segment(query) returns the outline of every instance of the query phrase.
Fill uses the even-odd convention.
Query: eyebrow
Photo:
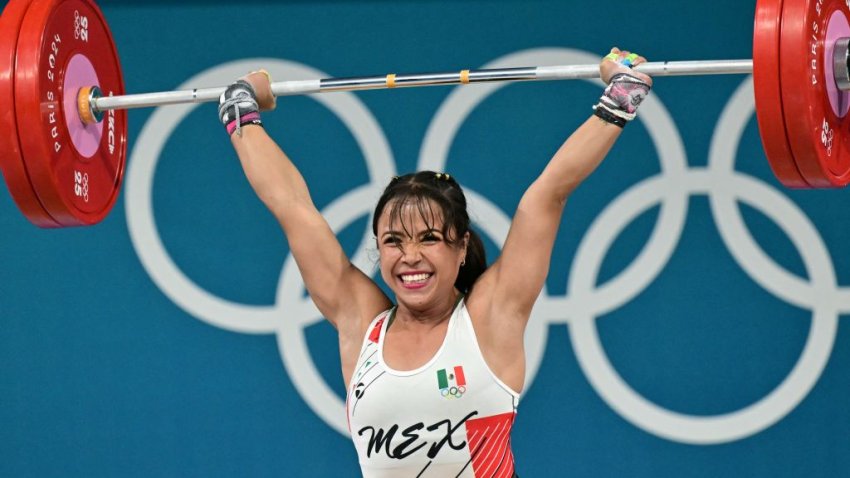
[[[407,233],[403,231],[390,230],[384,232],[380,237],[391,236],[402,236],[402,235],[410,237]],[[429,228],[418,232],[419,235],[423,235],[436,233],[442,235],[442,231],[436,228]]]

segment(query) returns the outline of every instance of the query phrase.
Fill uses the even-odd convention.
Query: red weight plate
[[[15,114],[14,91],[15,59],[18,35],[25,14],[32,2],[31,0],[11,0],[4,9],[0,21],[0,104],[5,105],[0,112],[0,165],[11,195],[22,212],[31,222],[42,227],[57,227],[58,225],[50,216],[40,202],[31,184],[22,158],[18,136],[17,122]]]
[[[756,112],[760,134],[767,158],[775,175],[783,185],[793,188],[807,188],[811,187],[803,178],[798,168],[788,141],[782,107],[782,99],[779,70],[780,66],[779,48],[782,8],[783,0],[758,0],[754,25],[753,50],[753,71]]]
[[[34,0],[24,19],[18,39],[15,85],[16,114],[23,157],[36,193],[47,211],[62,226],[90,225],[101,221],[110,211],[118,196],[126,158],[127,128],[125,111],[109,111],[102,122],[94,125],[82,125],[75,101],[80,88],[96,83],[106,96],[124,94],[123,80],[114,41],[102,14],[91,0]]]
[[[846,0],[799,0],[785,2],[783,6],[780,47],[780,70],[782,90],[782,102],[787,134],[797,165],[803,176],[812,187],[821,188],[843,187],[850,183],[850,140],[850,119],[847,115],[848,94],[837,91],[832,70],[834,44],[837,39],[850,36],[850,12]]]

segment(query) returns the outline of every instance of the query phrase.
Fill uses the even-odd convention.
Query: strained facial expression
[[[466,253],[466,238],[457,239],[455,230],[443,231],[444,225],[439,207],[431,201],[423,200],[420,202],[410,202],[400,205],[388,204],[378,219],[377,241],[380,258],[380,266],[383,279],[395,293],[399,302],[410,301],[412,305],[423,305],[430,300],[444,298],[446,294],[452,294],[458,271]]]

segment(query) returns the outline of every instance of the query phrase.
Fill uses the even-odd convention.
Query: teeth
[[[422,282],[428,279],[432,274],[423,273],[419,274],[401,275],[403,282],[408,283],[418,282]]]

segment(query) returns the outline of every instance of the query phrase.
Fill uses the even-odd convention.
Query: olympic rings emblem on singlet
[[[758,433],[786,417],[805,397],[818,381],[832,352],[840,313],[850,313],[850,288],[838,286],[834,266],[819,232],[799,207],[772,186],[733,168],[739,140],[753,117],[753,82],[748,76],[729,101],[715,129],[707,167],[689,167],[679,131],[656,92],[643,103],[639,120],[645,127],[659,156],[661,172],[628,188],[602,210],[582,238],[569,273],[567,294],[556,297],[543,288],[526,331],[526,391],[532,385],[541,362],[551,324],[568,324],[574,352],[589,383],[612,409],[636,426],[659,437],[690,444],[726,443]],[[595,319],[632,301],[655,280],[677,247],[688,211],[688,197],[696,194],[707,195],[723,242],[737,263],[755,283],[780,300],[813,312],[809,336],[797,363],[782,383],[761,399],[736,411],[711,416],[682,414],[667,409],[643,397],[624,381],[608,359],[596,328]],[[142,129],[128,163],[125,198],[128,227],[133,244],[148,274],[167,297],[189,314],[212,325],[236,332],[276,334],[284,367],[302,398],[325,423],[347,436],[347,428],[342,399],[333,392],[315,366],[306,342],[304,329],[323,320],[305,292],[292,255],[285,259],[274,306],[255,306],[228,301],[199,287],[179,269],[162,244],[152,209],[153,176],[169,136],[197,104],[156,109]],[[363,103],[351,92],[312,96],[336,115],[352,133],[364,155],[370,181],[331,201],[321,212],[336,233],[360,218],[368,217],[382,188],[397,171],[384,131]],[[424,138],[417,169],[444,171],[452,142],[474,107],[506,85],[495,83],[455,89],[438,109]],[[753,238],[741,216],[739,202],[763,212],[787,235],[804,260],[807,278],[794,275],[772,260]],[[597,283],[601,263],[615,239],[636,217],[659,204],[657,222],[643,250],[620,274],[602,284]],[[295,80],[328,77],[325,73],[289,60],[254,59],[221,64],[186,81],[179,89],[224,84],[261,64],[275,77]],[[542,48],[520,51],[495,60],[481,68],[502,68],[531,65],[596,63],[597,55],[565,48]],[[466,186],[468,200],[477,227],[496,244],[503,244],[511,219],[489,199]],[[373,270],[368,250],[372,231],[363,232],[351,260],[361,271]],[[456,395],[447,389],[445,397],[463,396],[459,386]]]
[[[466,392],[466,386],[452,386],[450,387],[440,389],[440,392],[443,397],[450,399],[457,398],[461,398]]]

